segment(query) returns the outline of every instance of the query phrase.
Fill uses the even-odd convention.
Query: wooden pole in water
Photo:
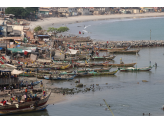
[[[151,39],[151,28],[150,30],[150,41]]]
[[[109,107],[104,98],[103,100],[108,108],[111,112],[114,117],[114,115],[112,111]]]

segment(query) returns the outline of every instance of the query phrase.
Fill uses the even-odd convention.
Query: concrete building
[[[77,16],[77,7],[68,7],[68,10],[70,14],[70,16]]]
[[[58,7],[58,16],[60,17],[64,17],[69,16],[69,11],[68,7]]]
[[[55,7],[40,7],[39,10],[38,16],[41,17],[57,17],[58,15],[58,9]]]
[[[142,11],[146,13],[147,12],[154,12],[154,7],[140,7]]]
[[[85,8],[81,7],[79,8],[77,8],[78,15],[91,15],[90,9],[89,8]]]
[[[94,12],[93,13],[94,15],[98,15],[107,14],[109,11],[109,7],[94,7]]]
[[[140,13],[140,9],[121,9],[118,11],[124,14],[136,14]]]

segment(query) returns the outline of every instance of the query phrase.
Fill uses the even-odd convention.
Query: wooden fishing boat
[[[92,76],[92,73],[85,72],[83,73],[79,73],[75,76],[77,77],[81,77]]]
[[[41,80],[39,81],[33,82],[33,86],[37,85],[41,82],[43,81]],[[21,87],[26,87],[26,83],[20,83]],[[27,85],[30,86],[31,86],[31,82],[30,84]]]
[[[133,67],[136,63],[123,64],[113,64],[103,63],[104,66],[108,66],[119,67]]]
[[[19,102],[21,103],[16,102],[16,101],[11,104],[12,103],[7,103],[7,105],[0,105],[0,110],[3,115],[4,110],[5,111],[12,111],[16,110],[14,111],[21,109],[30,108],[34,106],[35,107],[43,106],[48,100],[51,94],[51,91],[47,93],[46,96],[43,97],[42,95],[38,101],[38,99],[30,101],[25,101],[23,100]]]
[[[124,72],[129,71],[149,71],[154,67],[152,66],[148,66],[150,67],[137,68],[131,67],[123,68],[119,68],[119,70]]]
[[[100,57],[95,56],[97,57],[91,57],[91,60],[111,60],[115,58],[116,56],[114,54],[113,56],[109,57],[111,56],[107,57],[108,56]]]
[[[44,106],[35,107],[37,108],[33,107],[22,109],[18,109],[9,111],[7,110],[0,110],[0,115],[9,115],[18,114],[22,113],[20,114],[25,113],[33,112],[45,110],[48,105],[42,105]]]
[[[58,75],[73,75],[71,76],[76,75],[77,75],[77,73],[73,71],[74,72],[62,72]]]
[[[96,50],[103,51],[108,51],[108,50],[110,51],[121,50],[119,51],[123,50],[127,50],[128,48],[129,47],[125,47],[123,48],[96,48]]]
[[[39,70],[38,73],[41,74],[48,74],[52,72],[52,71],[43,70]]]
[[[116,74],[118,70],[110,72],[92,72],[93,77],[94,76],[105,75],[112,75]]]
[[[86,69],[78,70],[78,73],[87,72],[95,71],[96,72],[109,72],[112,67],[108,68],[104,68],[96,69]]]
[[[131,50],[123,51],[119,50],[117,51],[108,51],[111,53],[120,54],[124,53],[122,54],[135,54],[139,52],[141,50]]]
[[[88,64],[85,63],[82,63],[74,62],[74,66],[83,67],[93,67],[93,65],[91,64],[86,63]]]
[[[19,74],[19,76],[30,77],[35,77],[35,73],[33,72],[29,73],[23,73]]]
[[[76,75],[74,75],[70,77],[68,76],[51,76],[53,77],[48,76],[44,76],[45,79],[50,80],[73,80]]]
[[[69,64],[65,66],[62,66],[58,69],[62,70],[67,69],[72,66],[70,65],[72,64]]]

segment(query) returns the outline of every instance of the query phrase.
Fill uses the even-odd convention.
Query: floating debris
[[[142,82],[149,82],[146,80],[142,80]]]

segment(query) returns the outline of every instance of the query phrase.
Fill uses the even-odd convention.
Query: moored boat
[[[103,63],[104,66],[108,66],[119,67],[133,67],[136,63],[123,64],[113,64]]]
[[[154,67],[150,66],[148,67],[139,68],[131,67],[123,68],[119,68],[120,71],[149,71]]]
[[[98,56],[94,57],[91,57],[91,60],[113,60],[116,56],[114,54],[113,56],[109,57],[111,56],[106,56],[102,57],[104,56],[100,57],[96,57]]]
[[[118,50],[116,51],[109,51],[110,53],[121,54],[121,53],[128,54],[135,54],[139,52],[141,50],[128,50],[126,51]]]
[[[112,75],[116,74],[118,70],[110,72],[94,72],[91,74],[95,76],[102,75]]]
[[[51,76],[53,77],[49,76],[44,76],[45,79],[50,80],[73,80],[76,75],[72,75],[74,76],[69,77],[71,76]]]

